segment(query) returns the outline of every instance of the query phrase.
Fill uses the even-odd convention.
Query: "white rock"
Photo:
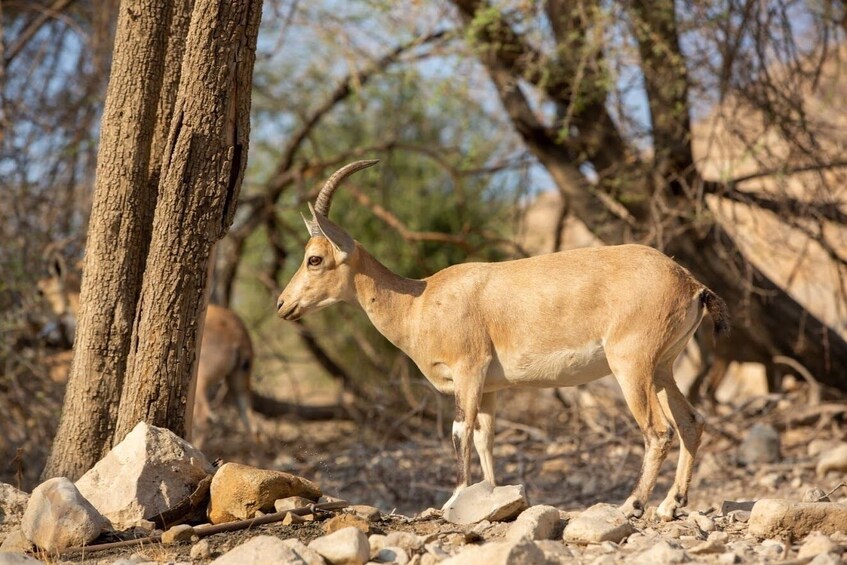
[[[847,444],[842,444],[837,447],[824,451],[820,453],[816,467],[816,473],[819,477],[823,477],[830,472],[837,472],[844,473],[847,469]]]
[[[600,503],[589,508],[571,520],[564,529],[564,541],[577,544],[599,543],[606,541],[619,542],[636,531],[632,525],[618,508],[610,504]]]
[[[382,534],[373,534],[368,537],[369,546],[372,552],[377,552],[383,548],[388,546],[390,544],[386,543],[387,536]]]
[[[516,541],[524,537],[533,540],[548,540],[558,538],[561,532],[562,521],[558,509],[551,506],[537,505],[524,510],[510,527],[506,535],[507,540]]]
[[[427,520],[441,518],[443,514],[443,510],[430,507],[418,514],[415,518],[419,520]]]
[[[467,547],[454,556],[442,561],[442,565],[547,565],[544,552],[533,542],[525,538],[516,542],[491,542],[478,546]]]
[[[427,554],[437,559],[439,562],[450,557],[450,553],[443,548],[441,544],[437,543],[429,543],[424,546]]]
[[[695,555],[703,555],[708,554],[723,553],[726,551],[726,547],[723,542],[716,540],[707,540],[688,549],[688,553]]]
[[[807,451],[809,457],[813,457],[817,456],[823,452],[827,451],[842,445],[847,445],[837,440],[829,439],[814,439],[808,444]]]
[[[742,560],[736,553],[729,552],[721,554],[718,558],[718,562],[722,564],[733,564],[738,563]]]
[[[354,527],[348,527],[318,538],[309,543],[308,547],[318,553],[332,565],[362,564],[368,561],[370,554],[368,539],[362,531]]]
[[[161,543],[164,545],[178,543],[184,541],[190,541],[195,534],[194,529],[191,525],[185,524],[180,524],[170,528],[162,533],[161,538]]]
[[[536,546],[541,549],[548,564],[569,564],[574,562],[574,553],[567,548],[562,541],[546,540],[540,540],[535,542]]]
[[[151,561],[149,557],[142,553],[134,553],[128,557],[124,557],[116,561],[112,561],[109,565],[159,565],[155,561]],[[104,565],[101,560],[100,565]]]
[[[514,517],[528,506],[523,485],[514,485],[494,487],[486,481],[481,481],[462,490],[444,511],[443,518],[450,522],[461,525],[472,524],[483,520],[496,521],[504,520]]]
[[[405,550],[396,546],[390,546],[383,548],[377,552],[373,560],[379,563],[390,563],[400,565],[406,565],[409,561],[409,557]]]
[[[269,535],[261,535],[252,538],[247,542],[232,549],[211,562],[214,565],[263,565],[269,563],[284,563],[290,565],[306,565],[306,561],[299,557],[296,552],[277,537]]]
[[[699,529],[706,533],[714,531],[716,528],[714,521],[710,518],[698,512],[691,512],[687,518],[688,521],[696,524]]]
[[[381,547],[397,546],[409,552],[414,552],[421,548],[424,544],[425,539],[411,532],[399,531],[392,531],[394,532],[389,532],[385,538],[385,542]]]
[[[276,512],[287,511],[309,506],[314,503],[313,501],[301,496],[293,496],[279,499],[274,501],[274,508]]]
[[[293,550],[300,558],[303,561],[308,565],[327,565],[323,558],[316,552],[308,547],[301,541],[295,538],[283,540],[283,543]]]
[[[55,551],[69,547],[85,545],[97,538],[103,530],[109,527],[109,522],[80,493],[71,481],[64,477],[57,477],[46,481],[34,489],[22,519],[21,528],[26,538],[36,545],[47,551]]]
[[[17,553],[23,553],[32,550],[32,544],[24,535],[20,527],[18,526],[9,531],[0,544],[0,552]]]
[[[367,505],[353,505],[348,508],[348,510],[370,522],[375,522],[380,520],[382,516],[380,510],[375,507]]]
[[[201,560],[208,560],[211,556],[211,549],[210,542],[204,538],[199,541],[191,547],[189,554],[192,559]]]
[[[741,540],[736,542],[728,543],[727,545],[730,551],[738,555],[741,560],[745,560],[753,555],[753,549],[750,543],[746,541]]]
[[[773,559],[777,559],[785,554],[785,544],[779,540],[773,539],[765,539],[756,550],[758,554],[766,558]]]
[[[761,499],[754,506],[749,520],[748,531],[751,535],[761,538],[766,538],[770,537],[779,538],[789,534],[795,539],[801,538],[814,530],[827,534],[847,531],[847,505],[843,504],[822,502],[814,503],[802,502],[780,499]]]
[[[20,523],[23,514],[26,508],[29,498],[28,494],[6,483],[0,483],[0,524],[8,524],[15,525]]]
[[[729,534],[725,532],[721,531],[715,531],[708,534],[707,539],[710,541],[714,541],[722,543],[726,543],[729,538]]]
[[[760,423],[754,425],[748,432],[745,438],[738,449],[738,458],[741,463],[747,465],[761,463],[772,463],[780,460],[780,437],[776,429],[769,425]]]
[[[22,553],[14,553],[0,552],[0,565],[34,565],[43,564],[43,562],[39,560],[26,555]]]
[[[844,564],[840,556],[832,553],[823,553],[818,555],[813,559],[809,561],[807,565],[839,565]]]
[[[676,545],[672,545],[667,541],[662,540],[657,543],[651,548],[639,553],[627,561],[637,565],[652,565],[660,563],[681,563],[687,561],[688,557],[683,549]]]
[[[822,553],[836,553],[840,554],[842,551],[840,545],[836,544],[826,535],[819,532],[811,532],[803,542],[798,552],[798,559],[812,558]]]
[[[133,430],[100,461],[75,483],[79,491],[119,530],[128,529],[139,520],[152,518],[172,507],[193,492],[201,480],[214,471],[204,454],[167,429],[151,426],[141,421]]]

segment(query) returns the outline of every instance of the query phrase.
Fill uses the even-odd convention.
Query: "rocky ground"
[[[351,563],[363,559],[401,563],[668,563],[679,562],[730,563],[838,563],[847,544],[847,491],[842,482],[847,466],[847,441],[842,430],[847,403],[791,381],[786,393],[744,398],[711,411],[686,514],[671,523],[657,521],[653,512],[671,483],[677,450],[671,452],[648,510],[641,519],[622,520],[613,507],[623,502],[637,477],[643,450],[637,429],[613,387],[593,387],[560,398],[548,391],[519,393],[503,403],[496,442],[497,472],[501,484],[522,485],[529,510],[467,524],[453,523],[437,509],[449,496],[455,465],[445,423],[410,418],[387,430],[385,423],[359,418],[326,422],[299,422],[294,419],[262,420],[263,439],[258,445],[243,440],[235,423],[228,429],[224,424],[203,446],[207,456],[291,473],[319,484],[324,493],[359,506],[345,511],[310,512],[310,521],[299,523],[278,522],[207,535],[201,526],[185,533],[186,540],[75,554],[35,553],[31,556],[50,563],[176,562],[205,563],[224,558],[234,562],[271,562],[271,555],[279,562],[338,562],[319,541],[330,532],[347,540],[330,539],[329,546],[349,548]],[[0,512],[0,540],[14,530],[14,521]],[[15,483],[8,470],[2,480]],[[101,536],[93,544],[116,539]]]

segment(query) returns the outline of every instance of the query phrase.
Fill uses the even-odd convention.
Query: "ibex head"
[[[69,316],[76,316],[78,308],[79,280],[77,275],[69,272],[64,257],[54,252],[49,254],[48,261],[48,276],[37,281],[38,294],[46,301],[55,315],[59,317]]]
[[[328,219],[332,197],[342,180],[357,171],[375,165],[379,160],[364,160],[351,163],[335,172],[326,182],[317,196],[314,207],[310,204],[311,220],[303,218],[311,237],[306,245],[303,263],[280,295],[277,302],[278,315],[285,320],[296,320],[306,314],[351,297],[352,289],[353,266],[356,260],[357,245],[348,233]]]

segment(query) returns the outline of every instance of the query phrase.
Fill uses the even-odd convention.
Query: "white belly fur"
[[[488,391],[516,385],[535,387],[576,386],[590,382],[611,374],[603,345],[598,341],[577,349],[570,350],[566,349],[547,353],[526,353],[514,355],[505,354],[492,360],[486,380],[485,390]]]

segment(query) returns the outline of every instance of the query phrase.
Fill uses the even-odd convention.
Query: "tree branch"
[[[458,246],[466,251],[470,251],[470,247],[466,239],[466,234],[456,235],[442,232],[420,231],[411,230],[395,215],[373,201],[359,189],[348,183],[345,189],[358,203],[370,209],[373,214],[387,225],[396,231],[407,241],[428,241],[444,243]]]
[[[771,195],[760,191],[740,190],[738,185],[753,180],[778,175],[789,176],[806,172],[816,172],[847,167],[847,161],[835,161],[830,163],[801,165],[796,167],[763,170],[736,178],[728,181],[719,181],[703,180],[703,193],[712,194],[737,202],[753,206],[776,213],[781,216],[788,215],[793,217],[820,220],[826,220],[847,226],[847,214],[841,210],[839,202],[807,201],[786,195]]]
[[[4,68],[7,68],[15,58],[46,22],[55,17],[77,0],[55,0],[52,5],[43,9],[40,15],[33,19],[22,31],[13,45],[7,49],[3,61]]]

